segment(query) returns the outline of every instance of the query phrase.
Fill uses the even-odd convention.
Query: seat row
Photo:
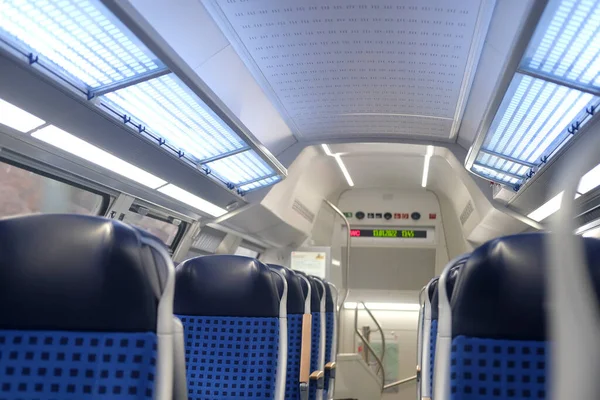
[[[535,233],[509,236],[490,241],[469,254],[463,255],[451,261],[438,278],[434,278],[422,291],[423,298],[418,331],[418,398],[440,400],[549,399],[549,349],[547,328],[548,300],[546,289],[549,270],[546,253],[547,234]],[[591,278],[599,280],[600,260],[591,254],[600,254],[600,241],[586,237],[583,241]],[[593,284],[598,289],[600,281]]]
[[[275,265],[266,265],[252,258],[229,255],[197,257],[183,262],[175,269],[164,244],[148,233],[117,221],[79,215],[38,215],[0,220],[0,399],[69,399],[100,398],[123,399],[153,398],[158,399],[329,399],[332,395],[335,375],[336,291],[334,286],[321,279]]]

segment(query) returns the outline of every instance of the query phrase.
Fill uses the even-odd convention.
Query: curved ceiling
[[[413,1],[405,0],[392,2],[366,1],[350,4],[342,0],[319,2],[308,0],[258,0],[251,2],[220,0],[207,0],[203,2],[265,92],[271,99],[294,133],[302,140],[325,140],[333,138],[359,137],[366,139],[371,137],[451,139],[456,135],[494,4],[492,0]]]

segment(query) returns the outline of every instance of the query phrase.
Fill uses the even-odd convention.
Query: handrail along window
[[[34,0],[22,0],[4,3],[0,10],[0,49],[22,56],[24,60],[88,100],[159,146],[240,194],[276,183],[285,175],[285,168],[274,168],[267,150],[259,150],[251,145],[251,139],[239,134],[183,82],[98,0],[49,0],[42,3]]]

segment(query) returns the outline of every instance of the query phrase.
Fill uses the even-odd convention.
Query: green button
[[[353,217],[353,213],[351,212],[344,212],[344,216],[347,218],[351,218]]]

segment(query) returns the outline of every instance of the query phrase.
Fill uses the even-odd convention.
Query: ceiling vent
[[[297,199],[295,199],[293,203],[292,208],[294,210],[299,214],[305,219],[311,223],[313,222],[315,218],[315,214],[308,209],[304,204]]]
[[[463,226],[472,214],[474,210],[473,203],[469,199],[469,201],[463,210],[460,216],[460,221]]]

